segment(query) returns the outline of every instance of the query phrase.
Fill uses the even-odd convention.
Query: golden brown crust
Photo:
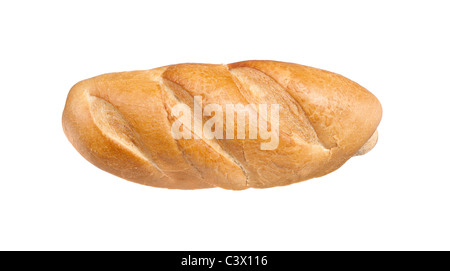
[[[355,82],[337,74],[296,64],[271,61],[246,61],[225,65],[199,64],[179,64],[150,70],[107,74],[82,81],[71,88],[63,115],[63,128],[69,140],[84,157],[98,167],[125,179],[150,186],[183,189],[192,189],[216,187],[239,190],[251,187],[261,188],[285,185],[324,175],[338,168],[354,155],[370,150],[368,140],[374,133],[381,118],[381,105],[373,95]],[[202,96],[203,104],[275,104],[280,104],[279,121],[280,125],[279,146],[273,150],[261,150],[260,145],[266,141],[259,137],[255,139],[208,139],[200,135],[198,139],[175,139],[171,133],[171,127],[175,120],[172,110],[174,105],[183,104],[194,110],[194,96]],[[192,137],[199,135],[192,128]],[[247,122],[246,133],[249,129]]]

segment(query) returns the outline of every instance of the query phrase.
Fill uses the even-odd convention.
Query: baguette
[[[225,65],[201,64],[184,64],[172,65],[149,70],[105,74],[78,82],[69,92],[62,120],[64,132],[77,151],[85,158],[99,168],[130,181],[155,187],[179,189],[194,189],[218,187],[234,190],[282,186],[325,175],[337,169],[353,156],[367,153],[376,144],[378,136],[376,129],[381,119],[382,109],[376,97],[360,85],[338,74],[297,64],[272,61],[246,61]],[[239,122],[238,111],[228,113],[229,105],[245,106],[244,122]],[[217,110],[208,112],[208,105],[215,105]],[[178,112],[179,108],[187,110]],[[218,109],[224,110],[220,115]]]

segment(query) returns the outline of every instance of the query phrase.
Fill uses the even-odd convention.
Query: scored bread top
[[[225,65],[199,64],[179,64],[149,70],[106,74],[79,82],[70,91],[63,116],[63,125],[65,133],[76,149],[88,160],[99,168],[131,181],[151,186],[184,189],[219,187],[227,189],[240,190],[251,187],[262,188],[285,185],[324,175],[338,168],[359,151],[374,133],[381,119],[381,106],[375,96],[356,83],[340,75],[326,71],[296,64],[272,61],[246,61]],[[279,143],[277,149],[263,151],[260,147],[265,140],[259,137],[255,139],[209,139],[193,129],[189,131],[192,135],[191,139],[175,139],[170,130],[176,119],[172,111],[175,105],[183,104],[194,110],[194,96],[201,96],[203,105],[216,104],[223,106],[230,104],[279,104]],[[247,121],[245,129],[248,135],[249,127]],[[225,120],[223,130],[227,129]]]

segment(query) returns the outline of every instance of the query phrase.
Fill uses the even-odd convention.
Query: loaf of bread
[[[184,64],[172,65],[149,70],[105,74],[79,82],[70,90],[63,115],[63,129],[69,140],[81,155],[97,167],[127,180],[150,186],[177,189],[194,189],[218,187],[235,190],[281,186],[325,175],[337,169],[353,156],[366,153],[376,144],[378,135],[376,130],[382,115],[381,105],[375,96],[358,84],[338,74],[297,64],[272,61],[246,61],[225,65],[201,64]],[[240,111],[236,108],[244,108],[244,119],[238,120]],[[229,114],[227,110],[233,107],[237,110]]]

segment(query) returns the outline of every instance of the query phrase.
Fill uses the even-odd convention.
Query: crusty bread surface
[[[180,189],[194,189],[218,187],[235,190],[281,186],[325,175],[337,169],[353,156],[366,153],[376,144],[378,136],[376,130],[382,115],[381,105],[375,96],[358,84],[338,74],[297,64],[272,61],[244,61],[226,65],[200,64],[179,64],[148,70],[105,74],[79,82],[70,90],[63,114],[63,129],[68,139],[82,156],[101,169],[133,182],[156,187]],[[261,104],[279,104],[279,142],[275,149],[263,150],[260,145],[268,140],[259,136],[255,138],[210,138],[190,127],[191,138],[175,138],[171,129],[178,118],[173,111],[175,105],[186,105],[193,113],[195,105],[194,97],[201,97],[203,106],[216,103],[224,108],[228,104],[256,105]],[[244,132],[248,135],[250,128],[247,120]],[[223,132],[228,128],[223,120]],[[267,119],[267,126],[271,127],[271,120]]]

